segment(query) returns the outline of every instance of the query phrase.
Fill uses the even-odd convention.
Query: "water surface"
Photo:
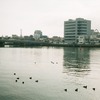
[[[99,87],[100,81],[100,48],[79,48],[67,47],[63,48],[45,47],[35,47],[33,48],[0,48],[0,100],[99,100],[100,96],[100,85]],[[87,89],[83,88],[84,85],[87,85]],[[75,91],[76,88],[78,88],[78,91]],[[97,90],[92,90],[92,88],[94,88]],[[30,80],[29,77],[33,77]],[[67,93],[65,90],[63,89],[67,89]],[[18,77],[21,79],[16,79]],[[18,81],[16,83],[15,79],[16,80]],[[34,81],[38,80],[38,82]],[[16,75],[13,74],[16,73]],[[21,83],[24,82],[24,84]]]

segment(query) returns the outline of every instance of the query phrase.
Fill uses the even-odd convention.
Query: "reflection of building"
[[[78,72],[76,71],[81,72],[85,72],[90,71],[88,64],[89,64],[89,48],[79,48],[65,47],[64,50],[64,72]]]
[[[69,20],[64,22],[64,39],[65,43],[71,44],[74,43],[78,43],[79,42],[80,44],[80,41],[81,40],[77,40],[81,38],[78,38],[80,35],[84,38],[88,38],[89,34],[90,36],[91,30],[91,21],[83,19],[84,18],[78,18],[75,20],[69,19]],[[82,40],[81,42],[84,43],[86,42],[84,41],[83,41],[85,39],[82,39]]]

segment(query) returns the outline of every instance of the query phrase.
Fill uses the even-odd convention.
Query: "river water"
[[[0,48],[0,100],[99,100],[100,96],[100,48],[86,48],[62,47],[57,48],[53,47],[36,47],[32,48]],[[83,88],[83,86],[87,86],[87,88]],[[35,81],[38,80],[38,82]],[[95,88],[95,90],[92,89]],[[16,75],[13,74],[15,73]],[[29,78],[31,77],[32,79]],[[66,89],[67,91],[64,90]],[[76,91],[74,90],[77,89]]]

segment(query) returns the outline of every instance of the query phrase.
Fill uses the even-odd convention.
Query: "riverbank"
[[[100,47],[100,44],[72,44],[58,43],[52,43],[39,41],[35,41],[25,40],[0,40],[0,47],[5,47],[5,45],[9,45],[11,47],[28,47],[41,46],[50,46],[63,47]]]
[[[38,43],[34,44],[19,44],[9,45],[5,45],[1,47],[35,47],[33,46],[37,47],[35,46],[41,46],[54,47],[90,47],[91,48],[96,47],[100,47],[100,45],[95,45],[89,44],[85,45],[87,44],[73,44],[75,45],[69,44],[61,44],[47,43]]]

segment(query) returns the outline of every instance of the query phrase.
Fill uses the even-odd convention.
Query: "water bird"
[[[14,81],[17,82],[17,80]]]
[[[75,91],[78,92],[78,88],[76,88]]]
[[[13,74],[16,75],[16,73]]]
[[[38,80],[34,81],[37,82],[38,82]]]
[[[24,82],[21,83],[24,84]]]
[[[19,77],[16,78],[19,79]]]
[[[87,89],[87,86],[84,86],[82,87]]]
[[[67,92],[67,89],[65,89],[63,90]]]
[[[32,79],[32,77],[29,77],[29,79]]]
[[[55,63],[51,61],[52,65],[53,64]]]
[[[95,88],[91,88],[94,90],[95,92]]]
[[[58,62],[55,63],[58,64]]]

